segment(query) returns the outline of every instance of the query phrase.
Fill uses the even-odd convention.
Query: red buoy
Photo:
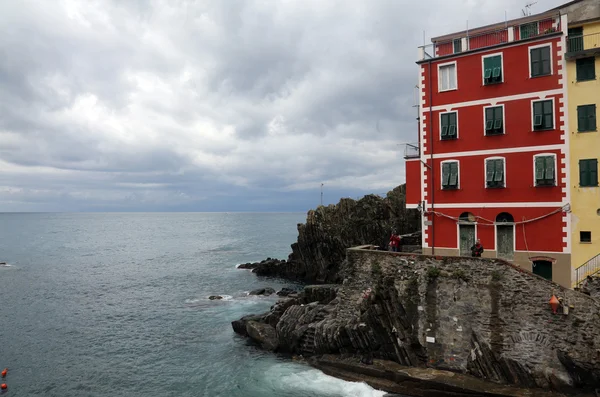
[[[0,385],[0,389],[5,390],[7,389],[7,385],[8,384],[4,383]]]
[[[7,374],[8,369],[6,368],[0,373],[2,377],[5,377]]]
[[[556,314],[559,306],[560,304],[556,296],[554,294],[549,301],[551,307],[554,314]]]

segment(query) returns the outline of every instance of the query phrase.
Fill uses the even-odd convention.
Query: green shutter
[[[447,187],[448,185],[450,173],[450,168],[449,170],[450,163],[443,163],[442,166],[442,183],[443,187]]]
[[[453,138],[456,137],[457,123],[457,114],[458,113],[454,112],[448,114],[448,120],[449,130],[448,135]]]
[[[589,169],[589,167],[588,160],[580,160],[579,162],[580,182],[580,186],[590,186]]]
[[[550,52],[550,48],[548,47],[542,47],[544,48],[540,48],[541,57],[542,75],[548,75],[551,73]]]
[[[485,84],[493,83],[501,81],[501,71],[502,73],[501,64],[502,64],[500,55],[489,57],[484,58],[484,74]]]
[[[554,157],[550,156],[546,156],[548,157],[545,157],[545,179],[549,181],[554,181]]]
[[[535,175],[536,181],[540,181],[540,180],[544,179],[544,166],[545,164],[544,157],[536,157],[535,162]]]
[[[577,81],[581,81],[594,80],[596,76],[595,75],[595,57],[589,57],[587,58],[581,58],[576,60],[576,77]]]
[[[486,163],[486,181],[489,183],[493,182],[494,178],[494,170],[495,165],[493,160],[488,160]]]
[[[594,106],[590,105],[588,117],[589,117],[588,124],[590,128],[590,130],[594,131],[597,129],[596,112],[597,107],[594,103]]]
[[[496,67],[493,69],[492,76],[493,78],[498,79],[500,78],[501,73],[501,69],[500,67]]]
[[[589,160],[589,167],[588,165],[589,173],[589,178],[591,186],[597,186],[598,184],[598,175],[597,166],[598,162],[597,159],[591,159],[593,160]]]
[[[578,127],[578,132],[587,131],[587,123],[585,107],[581,106],[577,107]]]
[[[489,79],[490,78],[492,74],[492,69],[490,68],[486,68],[488,69],[485,69],[484,73],[484,77],[485,79]]]
[[[448,137],[456,137],[456,126],[454,125],[450,125],[449,128],[448,133]]]
[[[442,114],[441,117],[441,137],[443,138],[447,136],[448,128],[448,121],[447,114]]]
[[[450,174],[449,185],[455,187],[457,186],[458,178],[458,163],[456,162],[451,162],[453,163],[449,163],[450,167]]]
[[[494,182],[502,182],[503,180],[503,160],[495,160],[495,171]]]
[[[532,49],[531,51],[530,49],[531,67],[531,76],[533,77],[537,76],[541,74],[541,62],[539,49]]]

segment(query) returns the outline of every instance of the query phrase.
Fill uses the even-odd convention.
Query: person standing
[[[482,253],[483,253],[484,249],[479,239],[477,239],[475,244],[471,247],[472,257],[481,257]]]

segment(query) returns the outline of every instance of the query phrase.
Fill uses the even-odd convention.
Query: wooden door
[[[459,226],[459,235],[460,247],[459,245],[460,256],[471,256],[471,248],[475,243],[475,225],[461,224]]]
[[[514,257],[514,225],[498,225],[496,229],[496,235],[497,257],[503,259],[508,260],[512,260]]]

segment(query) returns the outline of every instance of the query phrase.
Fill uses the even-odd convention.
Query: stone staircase
[[[306,355],[304,356],[311,355],[315,355],[315,339],[316,329],[313,327],[309,327],[303,335],[303,339],[301,345],[301,354]]]

